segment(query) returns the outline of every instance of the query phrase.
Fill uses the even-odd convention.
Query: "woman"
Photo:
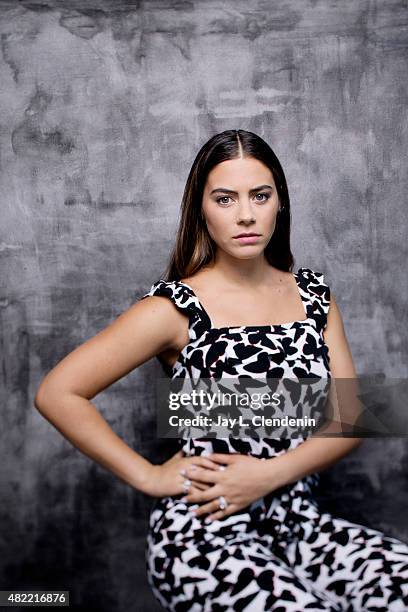
[[[317,610],[346,611],[375,610],[400,611],[408,609],[408,545],[382,533],[320,511],[313,494],[319,471],[335,463],[359,444],[360,438],[291,437],[256,440],[225,438],[179,440],[182,449],[162,465],[153,465],[129,448],[110,428],[90,401],[96,394],[153,356],[157,356],[171,379],[208,378],[243,375],[255,378],[310,377],[356,379],[356,374],[337,304],[321,273],[305,267],[293,273],[293,259],[290,249],[290,203],[285,177],[279,161],[267,143],[251,132],[230,130],[212,137],[200,150],[191,168],[183,198],[180,226],[166,277],[153,284],[149,292],[104,330],[71,353],[48,374],[37,391],[35,406],[80,450],[144,493],[158,498],[150,516],[146,555],[149,583],[164,609],[180,611],[263,610],[286,611]]]

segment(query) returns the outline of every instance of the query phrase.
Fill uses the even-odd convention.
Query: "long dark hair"
[[[199,151],[192,165],[185,187],[181,205],[179,226],[177,231],[175,244],[166,270],[164,280],[171,281],[191,276],[214,259],[215,255],[216,245],[208,232],[202,212],[202,201],[204,189],[208,174],[219,163],[244,156],[257,159],[270,169],[273,175],[282,210],[278,214],[274,233],[264,251],[266,259],[270,264],[283,271],[292,271],[294,263],[290,247],[290,202],[285,175],[277,157],[269,145],[259,136],[251,132],[243,130],[227,130],[212,137]]]

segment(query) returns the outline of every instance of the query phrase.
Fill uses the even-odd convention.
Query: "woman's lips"
[[[256,235],[253,235],[249,236],[240,236],[233,239],[237,241],[241,244],[252,244],[257,242],[261,237],[262,236]]]

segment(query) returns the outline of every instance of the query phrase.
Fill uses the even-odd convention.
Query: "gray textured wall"
[[[408,376],[406,240],[407,60],[407,5],[398,1],[203,1],[20,1],[0,3],[1,54],[0,58],[1,302],[3,405],[1,416],[1,588],[69,588],[76,609],[118,611],[140,610],[140,597],[145,597],[144,611],[159,609],[149,592],[144,569],[144,544],[147,515],[151,500],[132,490],[78,452],[32,408],[35,391],[43,375],[71,350],[103,328],[141,296],[162,273],[172,243],[184,182],[197,149],[216,132],[239,127],[257,132],[271,144],[285,168],[292,200],[293,228],[292,242],[297,265],[323,269],[341,308],[358,373],[384,372],[388,377]],[[407,440],[372,440],[326,473],[321,501],[342,515],[408,541],[408,526],[404,520],[407,504]],[[156,439],[152,386],[160,365],[152,360],[96,398],[95,402],[116,432],[138,451],[156,462],[170,451]]]

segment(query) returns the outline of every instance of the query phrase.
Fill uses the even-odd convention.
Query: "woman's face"
[[[203,195],[202,207],[207,226],[208,232],[219,248],[236,258],[247,259],[252,258],[260,255],[266,247],[272,236],[276,225],[276,220],[279,203],[278,195],[272,173],[268,167],[258,160],[253,158],[240,158],[223,162],[214,167],[208,176]],[[259,235],[246,238],[237,238],[237,236],[244,233]]]

